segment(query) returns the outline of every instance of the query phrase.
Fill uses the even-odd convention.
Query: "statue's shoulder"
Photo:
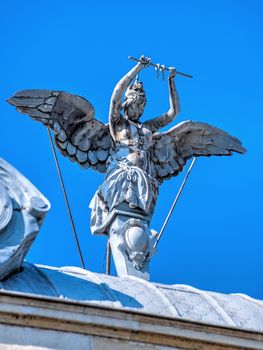
[[[119,131],[123,130],[123,129],[128,127],[128,122],[124,119],[122,115],[121,115],[119,119],[116,124],[116,129]]]

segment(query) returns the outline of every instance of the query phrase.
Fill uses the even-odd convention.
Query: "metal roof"
[[[185,285],[168,285],[152,283],[135,277],[118,277],[95,273],[75,267],[66,267],[58,268],[24,263],[22,271],[14,274],[0,284],[0,290],[11,291],[41,295],[79,301],[90,304],[106,306],[119,309],[125,309],[133,311],[183,319],[217,325],[257,331],[263,331],[263,301],[259,301],[242,294],[224,294],[199,290]]]

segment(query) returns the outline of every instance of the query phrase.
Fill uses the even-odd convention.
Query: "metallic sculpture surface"
[[[111,99],[109,115],[109,124],[104,124],[94,117],[95,111],[91,103],[82,97],[60,91],[44,90],[25,90],[16,93],[9,101],[19,112],[30,115],[34,120],[40,121],[49,128],[54,131],[56,144],[61,153],[77,163],[83,168],[90,168],[106,174],[105,180],[96,193],[90,205],[92,210],[91,219],[91,233],[109,235],[113,255],[118,275],[132,275],[149,280],[149,261],[154,252],[154,242],[157,232],[148,228],[153,214],[158,194],[159,185],[165,180],[175,176],[182,171],[188,159],[193,157],[217,155],[217,156],[230,155],[234,152],[245,153],[240,141],[223,131],[210,125],[200,122],[187,121],[176,125],[166,132],[161,133],[157,131],[172,122],[179,112],[179,100],[174,81],[177,71],[173,68],[169,68],[170,74],[168,81],[170,108],[166,113],[144,122],[139,121],[146,103],[146,97],[142,83],[137,80],[131,84],[136,75],[151,64],[150,59],[142,56],[136,66],[127,73],[118,83],[115,88]],[[121,100],[124,93],[124,102]]]
[[[50,207],[48,200],[21,174],[9,164],[0,158],[0,280],[2,280],[15,271],[19,270],[22,265],[24,258],[31,246],[39,230],[45,216]]]

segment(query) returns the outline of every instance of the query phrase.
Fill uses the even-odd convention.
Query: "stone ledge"
[[[37,296],[30,296],[26,294],[11,292],[0,292],[0,323],[4,325],[26,327],[74,333],[114,339],[121,341],[129,341],[147,344],[175,347],[183,349],[226,349],[230,347],[233,349],[263,349],[263,334],[258,332],[238,330],[233,328],[222,327],[187,321],[183,320],[147,314],[141,314],[131,311],[113,309],[105,307],[93,305],[76,301],[68,301],[57,298]]]

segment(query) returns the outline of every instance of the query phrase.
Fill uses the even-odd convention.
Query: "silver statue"
[[[25,90],[16,93],[9,101],[21,113],[28,114],[34,119],[41,122],[54,131],[56,144],[61,153],[80,164],[83,168],[90,168],[106,174],[104,182],[96,192],[90,206],[92,210],[91,219],[91,230],[93,234],[103,234],[109,236],[111,246],[118,275],[132,275],[146,279],[149,279],[148,268],[149,261],[154,252],[154,242],[157,232],[149,229],[149,223],[153,214],[158,194],[159,185],[165,180],[175,176],[182,171],[187,161],[192,157],[218,155],[230,155],[234,152],[245,153],[240,141],[223,131],[210,125],[199,122],[187,121],[176,125],[166,132],[161,133],[157,131],[172,122],[180,110],[179,100],[174,81],[177,71],[173,68],[169,68],[170,74],[168,80],[170,107],[166,113],[145,122],[140,122],[146,102],[146,97],[143,87],[143,83],[137,80],[132,83],[137,74],[151,64],[150,59],[142,56],[136,66],[127,73],[118,83],[114,89],[110,104],[109,117],[109,124],[104,124],[93,117],[95,113],[92,104],[82,97],[60,91],[42,90]],[[124,101],[121,100],[124,93]]]

